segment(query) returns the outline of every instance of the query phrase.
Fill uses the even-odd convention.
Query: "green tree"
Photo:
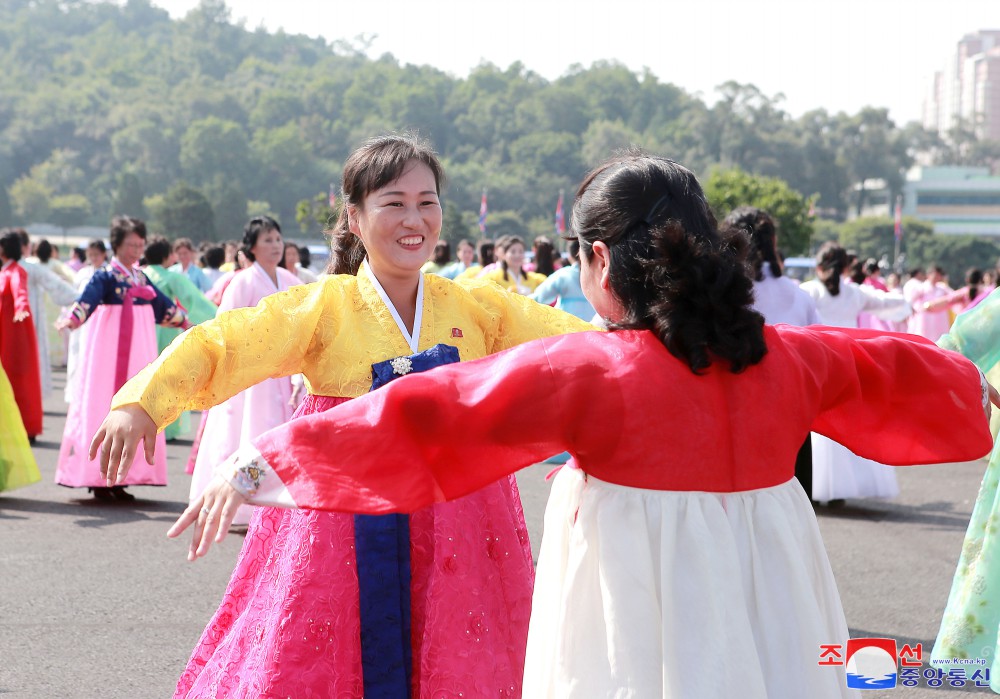
[[[489,237],[495,239],[505,235],[511,235],[520,237],[525,240],[527,246],[530,248],[531,243],[530,230],[525,223],[522,216],[514,211],[508,210],[492,211],[489,212],[488,225],[488,231]]]
[[[218,176],[227,176],[238,180],[248,173],[250,160],[248,143],[244,129],[239,123],[218,118],[213,116],[192,122],[181,139],[180,163],[185,177],[191,182],[199,186],[213,182]]]
[[[868,201],[869,192],[867,183],[871,180],[883,180],[890,194],[890,202],[901,192],[904,172],[914,161],[908,150],[905,138],[888,116],[888,110],[866,107],[856,115],[840,122],[838,138],[839,144],[839,159],[845,166],[851,181],[857,188],[853,204],[859,217]]]
[[[46,186],[54,195],[61,195],[84,191],[86,187],[86,175],[82,168],[78,166],[79,153],[65,148],[56,148],[46,160],[32,167],[31,176]]]
[[[51,205],[52,191],[44,184],[35,179],[28,176],[24,176],[15,181],[10,190],[10,197],[15,216],[18,222],[25,224],[46,221],[51,211]]]
[[[443,207],[443,214],[441,238],[451,243],[453,252],[455,251],[458,241],[464,238],[472,240],[470,231],[463,221],[461,211],[453,203],[446,201]]]
[[[805,197],[791,188],[782,179],[752,175],[738,169],[715,169],[704,182],[705,194],[716,218],[721,221],[732,210],[740,206],[754,206],[769,212],[778,224],[778,244],[783,253],[790,256],[808,253],[812,231],[812,225],[808,217],[809,203]]]
[[[894,257],[896,244],[894,219],[888,217],[866,217],[855,219],[835,226],[836,239],[846,248],[853,250],[863,259],[872,258],[878,260],[885,258],[895,265]],[[919,263],[919,259],[914,259],[914,251],[922,248],[921,240],[931,237],[933,233],[933,225],[908,217],[902,220],[903,236],[901,243],[901,251],[909,261]]]
[[[334,226],[339,209],[330,207],[328,194],[320,192],[311,199],[302,199],[297,203],[295,220],[303,234],[320,234]]]
[[[230,239],[239,236],[247,221],[246,211],[248,202],[245,194],[235,183],[227,182],[217,188],[217,193],[211,202],[214,215],[215,228],[220,239]]]
[[[6,187],[0,185],[0,227],[4,227],[9,226],[12,222],[13,212],[9,195]]]
[[[143,193],[137,176],[127,171],[119,175],[117,188],[114,197],[110,213],[110,217],[122,214],[145,220],[148,215],[143,200]]]
[[[163,227],[164,234],[171,238],[189,237],[195,240],[216,240],[214,213],[208,199],[199,191],[181,180],[167,191],[154,214]]]
[[[598,120],[591,123],[582,137],[582,148],[581,155],[584,162],[588,167],[592,167],[610,157],[617,150],[642,143],[641,136],[621,122],[613,122],[605,120]]]
[[[51,210],[49,218],[52,223],[65,229],[71,227],[85,224],[91,212],[89,201],[81,194],[71,194],[52,197],[50,201]]]

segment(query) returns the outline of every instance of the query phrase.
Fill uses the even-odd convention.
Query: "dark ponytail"
[[[763,317],[752,309],[752,284],[746,264],[747,242],[737,235],[721,236],[695,175],[673,161],[629,151],[594,169],[579,187],[573,211],[573,230],[588,261],[593,258],[593,245],[600,240],[610,248],[610,288],[624,308],[624,316],[611,329],[651,329],[672,354],[687,363],[696,374],[708,368],[717,357],[728,362],[730,370],[737,373],[761,360],[767,352],[763,336]]]
[[[840,292],[841,275],[848,265],[848,257],[845,249],[837,243],[830,241],[821,246],[816,257],[816,268],[817,278],[824,284],[831,296],[838,296]]]
[[[764,279],[763,266],[766,261],[773,277],[777,278],[782,276],[783,272],[777,255],[776,226],[772,217],[765,211],[755,207],[737,207],[724,219],[722,227],[727,236],[739,234],[745,237],[749,243],[748,260],[754,281],[760,281]]]
[[[968,287],[968,294],[970,302],[974,300],[979,293],[980,286],[983,284],[983,272],[977,268],[970,268],[966,273],[966,283]]]
[[[51,259],[53,252],[52,246],[47,239],[41,239],[36,247],[36,255],[42,263],[46,263]]]
[[[356,275],[365,257],[366,252],[361,238],[350,231],[347,208],[345,204],[341,209],[335,227],[329,231],[331,248],[331,258],[327,270],[328,274],[345,274]]]
[[[507,251],[513,244],[520,244],[523,248],[525,247],[524,240],[518,236],[510,235],[503,235],[497,242],[496,249],[500,251],[499,264],[502,270],[504,281],[510,281],[509,271],[509,267],[505,257]],[[524,275],[522,266],[521,276],[525,276]]]

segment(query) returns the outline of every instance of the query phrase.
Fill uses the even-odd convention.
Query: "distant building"
[[[923,126],[943,136],[954,126],[959,119],[969,124],[977,124],[977,134],[981,139],[1000,140],[1000,30],[983,30],[965,36],[959,41],[946,69],[933,75],[924,104]]]
[[[989,168],[949,166],[914,168],[908,173],[904,188],[902,212],[904,216],[911,216],[934,223],[934,232],[945,234],[970,234],[996,236],[1000,237],[1000,177],[990,175]]]

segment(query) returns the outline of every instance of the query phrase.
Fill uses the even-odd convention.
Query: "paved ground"
[[[243,539],[232,536],[207,558],[192,564],[185,560],[186,542],[167,540],[163,533],[184,507],[189,480],[183,471],[190,445],[186,441],[168,446],[170,485],[164,488],[135,488],[140,500],[132,506],[98,505],[83,492],[55,486],[52,481],[66,406],[55,394],[46,404],[45,432],[35,451],[45,481],[0,496],[0,695],[28,699],[136,699],[169,697],[191,650],[223,591]],[[921,644],[929,654],[984,464],[977,463],[900,469],[902,496],[892,503],[861,503],[836,510],[818,510],[820,524],[838,580],[853,637],[880,636]],[[543,464],[523,472],[519,478],[531,535],[537,546],[547,485],[543,476],[552,468]],[[987,689],[928,688],[922,680],[920,688],[870,692],[865,695],[922,699],[971,693],[990,695]]]

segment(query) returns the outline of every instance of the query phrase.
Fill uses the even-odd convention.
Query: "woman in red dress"
[[[28,305],[27,272],[17,263],[21,256],[21,240],[17,233],[6,229],[0,235],[0,361],[11,382],[15,399],[29,440],[33,443],[42,430],[42,404],[39,359],[34,325]]]

